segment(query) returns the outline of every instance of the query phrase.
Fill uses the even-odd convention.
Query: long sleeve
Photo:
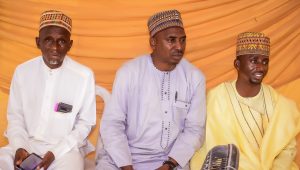
[[[26,131],[26,127],[24,118],[24,114],[22,110],[22,104],[23,106],[22,100],[21,89],[20,91],[21,85],[19,84],[18,75],[18,71],[16,70],[15,72],[11,83],[9,100],[8,105],[7,117],[8,121],[7,136],[10,144],[14,150],[15,151],[19,148],[23,148],[29,151],[28,138],[28,132]]]
[[[293,161],[296,155],[297,150],[296,147],[296,141],[294,138],[281,152],[274,160],[272,168],[272,170],[276,170],[291,169]]]
[[[91,130],[92,126],[94,126],[96,122],[96,113],[95,92],[95,83],[93,75],[94,74],[90,74],[85,86],[84,96],[82,101],[83,103],[76,118],[75,123],[73,129],[69,135],[68,135],[64,138],[56,145],[51,150],[54,154],[56,159],[60,158],[63,155],[75,147],[81,147],[88,136]]]
[[[183,131],[179,135],[175,142],[175,143],[170,152],[169,156],[176,160],[181,167],[185,166],[191,158],[197,149],[198,149],[202,146],[205,138],[206,113],[206,106],[205,83],[205,79],[199,75],[197,76],[201,77],[200,81],[196,87],[194,91],[189,110],[185,121],[185,125]]]
[[[117,73],[113,88],[112,97],[105,110],[102,118],[100,130],[104,145],[104,147],[118,167],[120,167],[128,165],[132,165],[132,161],[131,154],[129,149],[128,142],[125,130],[126,128],[126,121],[127,107],[126,103],[127,99],[128,87],[128,83],[130,80],[128,73],[120,71]]]

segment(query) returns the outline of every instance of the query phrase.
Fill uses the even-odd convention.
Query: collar
[[[181,61],[179,62],[173,70],[169,71],[162,71],[160,70],[155,66],[151,57],[151,55],[148,55],[148,60],[147,60],[152,69],[154,70],[159,74],[168,74],[176,71],[174,70],[177,70],[178,66],[179,65]]]
[[[67,62],[68,64],[69,57],[66,55],[62,64],[59,68],[53,69],[49,68],[45,63],[43,59],[43,56],[40,56],[40,60],[42,67],[43,70],[46,74],[51,75],[56,74],[61,71],[65,66],[66,68]]]

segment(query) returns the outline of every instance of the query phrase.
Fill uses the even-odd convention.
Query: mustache
[[[60,54],[56,52],[52,52],[48,54],[55,56],[59,56]]]
[[[260,73],[261,74],[265,74],[267,72],[265,71],[260,71],[262,70],[258,71],[256,70],[252,72],[254,73],[252,74]]]
[[[184,53],[183,50],[174,50],[176,51],[172,52],[172,55],[176,56],[180,55],[181,57]]]

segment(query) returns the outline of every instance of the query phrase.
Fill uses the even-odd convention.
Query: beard
[[[49,63],[51,65],[57,65],[58,63],[58,61],[56,60],[50,60]]]
[[[257,84],[255,85],[260,84],[261,84],[263,80],[263,78],[259,79],[255,78],[251,78],[250,81],[251,84]]]

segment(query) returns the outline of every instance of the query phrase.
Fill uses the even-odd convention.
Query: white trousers
[[[49,167],[48,170],[83,170],[84,168],[84,160],[82,156],[79,151],[75,150],[71,150],[58,159],[55,159]],[[1,148],[0,149],[0,170],[14,170],[14,165],[13,165],[15,153],[14,153],[12,148],[8,146],[5,147]]]

